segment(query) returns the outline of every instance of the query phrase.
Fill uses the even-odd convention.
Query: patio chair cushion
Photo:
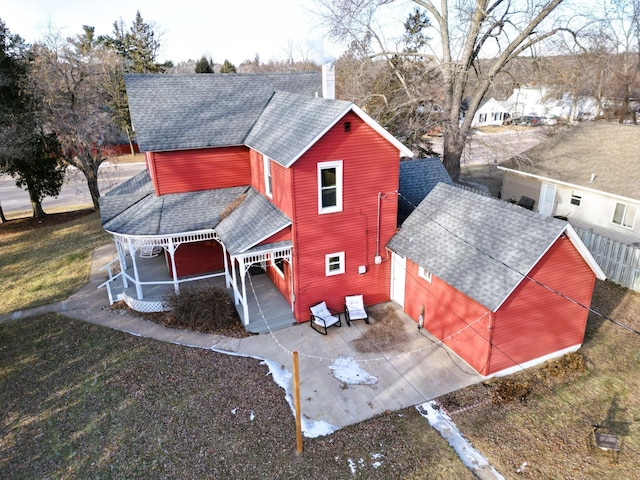
[[[314,322],[319,325],[328,327],[333,325],[339,322],[339,318],[331,314],[325,302],[324,301],[314,306],[310,307],[311,312],[314,317]]]
[[[350,320],[364,319],[369,317],[365,309],[363,299],[363,295],[345,296],[345,306],[348,311]]]

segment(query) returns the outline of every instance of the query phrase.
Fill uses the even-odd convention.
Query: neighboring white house
[[[471,126],[475,128],[476,127],[502,125],[505,120],[509,118],[509,108],[506,102],[502,102],[494,99],[493,97],[482,101],[474,116]],[[463,104],[463,109],[466,110],[466,98]]]
[[[563,93],[560,98],[554,98],[550,90],[546,87],[542,87],[522,86],[524,87],[515,88],[512,94],[505,103],[508,107],[510,116],[514,118],[530,115],[535,116],[541,116],[552,115],[564,119],[595,119],[600,110],[596,98],[589,96],[580,96],[575,98],[569,93]]]
[[[549,216],[565,217],[576,227],[590,229],[595,233],[625,244],[640,244],[640,126],[589,122],[563,130],[548,140],[502,163],[498,168],[504,172],[502,191],[502,199],[517,202],[524,196],[534,200],[533,209]]]

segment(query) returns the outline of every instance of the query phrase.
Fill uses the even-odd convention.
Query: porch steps
[[[290,327],[296,323],[292,313],[270,318],[268,321],[268,327],[263,319],[252,321],[246,326],[246,330],[251,333],[264,334],[286,328]]]

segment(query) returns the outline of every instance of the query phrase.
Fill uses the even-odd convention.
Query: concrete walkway
[[[323,421],[338,428],[363,421],[386,411],[394,411],[426,402],[447,393],[481,381],[482,377],[454,353],[440,344],[424,330],[418,330],[415,322],[397,309],[399,320],[388,326],[372,317],[370,326],[359,320],[348,327],[344,321],[341,328],[331,328],[327,336],[320,335],[305,323],[267,334],[240,339],[167,328],[146,320],[118,314],[105,308],[109,304],[106,289],[96,289],[106,278],[106,273],[97,270],[113,258],[113,244],[98,248],[94,253],[90,282],[66,300],[58,303],[16,312],[0,317],[0,322],[50,312],[59,312],[68,316],[140,336],[177,344],[267,360],[280,365],[289,372],[293,371],[293,350],[298,352],[303,416],[311,420]],[[359,368],[356,378],[345,379],[336,374],[345,363]]]

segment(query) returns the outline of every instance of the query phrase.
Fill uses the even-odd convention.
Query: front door
[[[555,204],[556,185],[544,183],[542,183],[539,200],[538,207],[538,212],[546,216],[550,216],[553,215]]]
[[[391,290],[390,295],[392,300],[398,303],[402,307],[404,307],[405,288],[406,268],[406,258],[392,252],[392,264],[391,273],[392,277],[391,282]]]

